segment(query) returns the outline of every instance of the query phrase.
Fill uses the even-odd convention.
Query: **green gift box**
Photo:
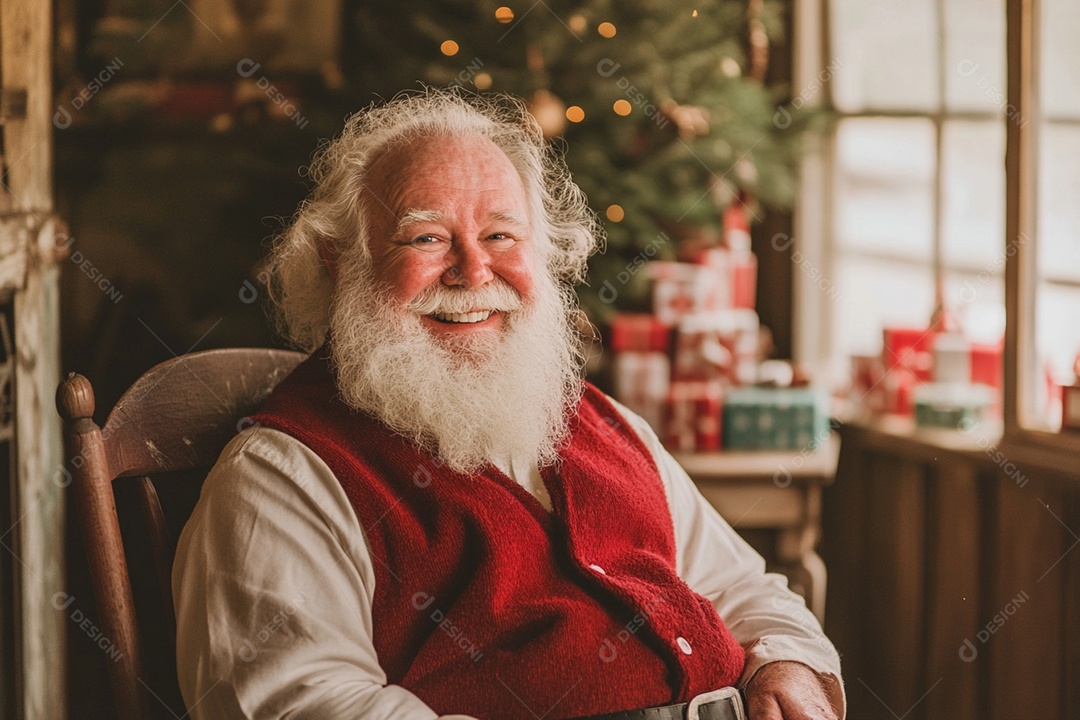
[[[821,391],[810,387],[798,388],[739,387],[730,389],[724,397],[723,424],[724,448],[731,450],[798,450],[817,447],[828,435],[829,427],[826,411],[826,398]]]
[[[930,383],[916,388],[914,396],[916,426],[950,428],[968,431],[983,420],[994,400],[994,389],[984,385],[964,383]]]

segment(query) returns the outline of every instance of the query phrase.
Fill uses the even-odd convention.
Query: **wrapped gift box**
[[[883,351],[882,358],[887,370],[891,372],[895,367],[902,367],[909,371],[920,382],[931,382],[933,369],[932,346],[935,334],[925,328],[885,328],[883,332]]]
[[[614,388],[616,398],[628,408],[642,417],[660,434],[663,427],[665,403],[668,397],[670,382],[670,362],[666,353],[651,351],[641,352],[633,351],[617,353],[614,362]]]
[[[676,342],[673,376],[675,380],[704,380],[719,379],[728,384],[741,385],[752,383],[756,378],[758,360],[759,322],[757,314],[751,310],[732,310],[728,309],[686,316],[678,327]]]
[[[850,394],[850,401],[855,405],[874,413],[886,412],[887,396],[885,383],[886,369],[880,355],[856,356],[851,357],[852,367],[852,378]]]
[[[916,425],[926,427],[937,427],[957,429],[967,431],[982,422],[994,400],[994,390],[987,386],[968,383],[930,383],[918,387],[914,393],[914,404]]]
[[[756,305],[756,281],[758,269],[757,257],[751,252],[736,252],[724,247],[711,247],[700,251],[693,256],[692,261],[696,263],[713,269],[722,280],[719,290],[722,294],[719,299],[721,308],[755,309]]]
[[[970,361],[971,372],[969,378],[971,382],[995,388],[1000,392],[1003,386],[1003,343],[999,342],[995,344],[985,344],[973,343],[970,347],[971,356]]]
[[[971,342],[960,332],[943,332],[935,335],[932,344],[932,352],[933,362],[932,375],[934,383],[964,383],[970,380],[972,369],[972,361]]]
[[[705,452],[718,450],[721,446],[721,417],[723,405],[723,387],[718,381],[676,381],[671,384],[667,399],[663,437],[665,445],[671,450]]]
[[[826,401],[822,393],[813,388],[782,388],[745,387],[729,389],[725,395],[723,411],[724,447],[730,450],[798,450],[817,447],[828,436],[829,428],[825,411]]]
[[[615,315],[611,323],[610,346],[615,353],[630,351],[644,352],[653,351],[670,354],[672,341],[673,328],[661,322],[659,318],[653,315],[643,314],[620,313]]]
[[[654,261],[647,264],[648,275],[653,281],[653,311],[661,323],[671,326],[677,325],[684,316],[728,307],[731,290],[724,278],[715,268],[700,264],[660,261]]]

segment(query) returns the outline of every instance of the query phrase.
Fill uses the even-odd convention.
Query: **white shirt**
[[[192,720],[258,718],[434,720],[438,715],[410,691],[388,683],[372,642],[372,607],[376,578],[364,535],[349,499],[328,466],[309,448],[285,433],[255,425],[232,440],[205,481],[199,501],[179,540],[173,571],[173,587],[177,618],[177,663],[181,690]],[[840,718],[846,707],[837,653],[800,597],[788,590],[784,576],[765,573],[765,561],[718,515],[640,417],[616,405],[655,458],[669,500],[675,532],[677,573],[692,589],[709,600],[748,656],[740,687],[766,663],[785,659],[803,662],[821,675]],[[505,459],[495,464],[550,509],[550,500],[536,466]],[[461,720],[467,716],[449,715],[443,720]]]

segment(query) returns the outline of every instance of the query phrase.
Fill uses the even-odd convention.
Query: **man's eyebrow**
[[[526,219],[517,214],[508,212],[496,212],[489,217],[493,220],[515,224],[522,226],[528,226]]]
[[[439,222],[444,219],[443,213],[434,210],[410,209],[399,218],[395,231],[395,235],[401,232],[410,225],[418,223]]]

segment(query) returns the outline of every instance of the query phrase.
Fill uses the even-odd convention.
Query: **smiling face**
[[[358,252],[344,253],[329,264],[336,281],[330,316],[331,355],[342,399],[352,407],[372,414],[393,430],[439,456],[446,466],[469,473],[498,457],[545,463],[553,462],[568,427],[567,409],[580,397],[581,341],[570,319],[577,308],[573,297],[562,288],[530,231],[528,202],[521,178],[505,154],[486,138],[466,137],[413,140],[386,153],[365,176],[370,258]]]
[[[373,275],[384,285],[392,302],[419,314],[422,325],[436,336],[478,336],[504,327],[506,312],[532,297],[536,251],[530,231],[528,202],[520,176],[503,151],[485,137],[430,137],[392,149],[379,159],[367,175],[365,202],[370,212],[369,241]]]

